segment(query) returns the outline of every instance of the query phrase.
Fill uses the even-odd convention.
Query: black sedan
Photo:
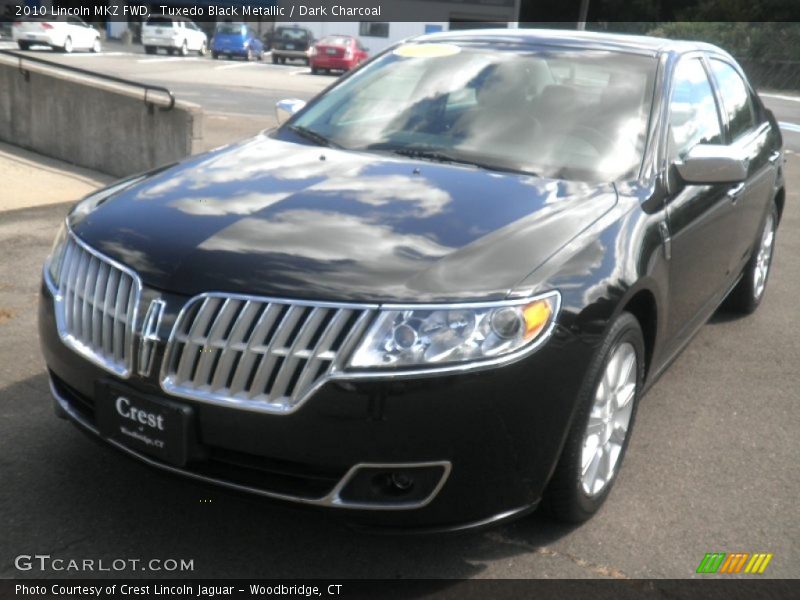
[[[781,136],[773,118],[730,55],[714,46],[658,39],[569,32],[499,30],[434,34],[392,47],[303,106],[298,100],[278,103],[285,122],[270,133],[125,180],[84,199],[69,214],[44,268],[39,317],[40,336],[58,412],[117,448],[158,468],[267,497],[320,507],[367,527],[410,530],[452,529],[520,516],[543,502],[560,520],[582,521],[600,509],[620,470],[640,398],[724,300],[729,310],[752,313],[763,299],[785,196]]]

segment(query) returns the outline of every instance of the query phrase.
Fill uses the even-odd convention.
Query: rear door
[[[780,154],[771,131],[771,126],[762,105],[737,68],[731,62],[713,56],[708,62],[719,93],[727,142],[749,158],[748,180],[730,191],[737,213],[737,232],[735,237],[736,249],[731,255],[731,267],[737,276],[749,258],[759,233],[768,204],[772,199]]]
[[[737,230],[736,217],[732,203],[728,195],[729,185],[687,185],[682,183],[673,166],[695,146],[702,143],[720,144],[724,141],[722,125],[714,91],[702,59],[699,55],[682,57],[674,70],[670,95],[666,147],[670,194],[666,207],[670,254],[670,281],[667,338],[680,343],[682,333],[719,301],[729,273],[730,248]]]

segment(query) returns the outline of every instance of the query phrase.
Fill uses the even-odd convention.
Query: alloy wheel
[[[70,37],[67,37],[64,42],[63,51],[66,53],[71,53],[73,48],[72,41]]]
[[[764,292],[770,267],[773,250],[775,234],[775,223],[774,216],[771,212],[767,217],[760,243],[753,275],[754,279],[753,292],[756,299],[760,298]]]
[[[625,342],[616,347],[610,356],[601,379],[596,388],[593,403],[584,435],[581,459],[581,487],[588,496],[595,496],[601,493],[612,479],[616,471],[629,428],[636,394],[638,368],[636,351],[631,343]]]

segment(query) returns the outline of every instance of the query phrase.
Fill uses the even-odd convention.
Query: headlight
[[[438,368],[468,362],[490,362],[501,357],[512,357],[532,351],[550,335],[560,306],[560,293],[552,292],[541,296],[505,302],[456,305],[425,305],[402,307],[385,307],[380,313],[351,359],[348,366],[354,369],[420,367]]]
[[[48,260],[48,272],[51,279],[57,286],[58,284],[61,265],[67,244],[67,230],[66,226],[63,222],[60,228],[53,243]]]

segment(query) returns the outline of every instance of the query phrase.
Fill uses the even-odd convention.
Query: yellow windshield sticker
[[[450,44],[430,44],[422,43],[420,44],[406,44],[401,46],[394,50],[394,54],[402,57],[411,58],[435,58],[455,55],[461,51],[460,47]]]

